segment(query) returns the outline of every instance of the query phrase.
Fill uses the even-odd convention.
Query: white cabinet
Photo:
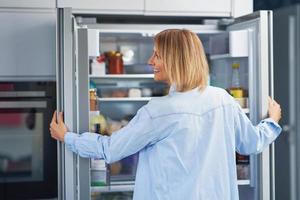
[[[56,6],[56,0],[1,0],[0,3],[0,9],[1,7],[4,8],[55,8]]]
[[[1,23],[0,40],[0,79],[6,77],[17,77],[21,78],[30,77],[37,77],[41,78],[50,76],[54,77],[55,73],[56,57],[56,14],[55,10],[48,10],[42,11],[34,9],[0,9],[0,19]]]
[[[231,0],[189,0],[181,1],[183,0],[145,0],[145,13],[151,15],[177,15],[192,16],[190,15],[199,16],[223,16],[221,17],[231,16],[232,5],[233,1]]]
[[[108,0],[110,1],[104,0],[84,0],[86,1],[78,0],[57,0],[58,7],[71,7],[73,13],[93,13],[114,14],[142,14],[144,9],[144,0]]]
[[[63,8],[64,7],[71,7],[73,13],[92,14],[132,14],[147,15],[170,16],[190,16],[213,17],[237,17],[243,15],[248,14],[253,12],[253,0],[245,0],[241,1],[237,0],[186,0],[185,1],[179,0],[108,0],[84,0],[86,1],[78,0],[57,0],[57,7]]]

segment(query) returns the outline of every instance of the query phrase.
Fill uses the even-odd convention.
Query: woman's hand
[[[53,115],[52,121],[51,121],[50,125],[50,129],[51,137],[57,140],[64,142],[64,135],[66,134],[67,130],[67,128],[65,124],[64,125],[63,117],[63,113],[59,111],[58,118],[56,116],[56,110]]]
[[[270,97],[269,98],[269,110],[268,108],[269,117],[273,119],[274,121],[278,123],[281,118],[281,109],[279,104],[274,100]]]

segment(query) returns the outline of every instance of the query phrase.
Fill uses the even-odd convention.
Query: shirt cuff
[[[267,118],[263,120],[263,122],[267,122],[269,125],[270,123],[270,125],[277,134],[278,135],[281,133],[282,129],[280,125],[271,118]]]
[[[72,132],[67,132],[64,137],[64,141],[68,149],[69,149],[74,152],[75,148],[75,141],[79,136],[80,135]]]

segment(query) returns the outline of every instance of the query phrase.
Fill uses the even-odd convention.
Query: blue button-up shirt
[[[166,96],[152,99],[149,103],[141,108],[127,126],[114,133],[109,137],[87,132],[80,135],[68,132],[65,136],[65,142],[68,148],[83,157],[96,158],[103,158],[108,163],[112,163],[139,151],[139,157],[134,192],[134,200],[180,200],[184,199],[191,200],[238,200],[237,178],[235,152],[242,154],[252,154],[261,152],[280,134],[281,130],[280,126],[270,118],[261,121],[257,126],[253,126],[246,115],[232,97],[224,89],[208,86],[201,92],[198,88],[185,92],[177,92],[173,90]]]

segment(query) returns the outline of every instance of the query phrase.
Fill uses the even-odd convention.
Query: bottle
[[[248,106],[247,104],[248,100],[246,96],[247,96],[247,94],[246,90],[242,87],[241,87],[239,74],[240,64],[235,62],[235,63],[232,64],[232,81],[231,86],[228,90],[230,94],[234,97],[238,104],[243,108],[247,108]]]
[[[91,164],[91,186],[107,186],[109,183],[109,173],[108,166],[103,159],[97,158],[93,158],[90,160]],[[101,134],[101,124],[99,123],[95,123],[95,133]]]
[[[245,180],[250,178],[250,169],[249,160],[249,156],[243,155],[236,153],[236,162],[237,172],[237,176],[239,180]]]
[[[90,109],[90,111],[96,111],[97,109],[97,98],[98,100],[97,93],[97,89],[95,88],[91,89],[89,91]]]
[[[105,118],[100,112],[99,110],[95,111],[90,111],[90,122],[89,126],[90,132],[92,132],[97,133],[102,135],[106,135],[107,123],[106,119]]]
[[[105,186],[109,185],[109,169],[108,164],[106,164],[104,160],[99,158],[91,158],[91,186]]]
[[[244,91],[240,84],[239,72],[240,64],[238,63],[233,63],[232,66],[232,80],[231,87],[229,89],[229,93],[235,98],[242,98],[244,95]]]

